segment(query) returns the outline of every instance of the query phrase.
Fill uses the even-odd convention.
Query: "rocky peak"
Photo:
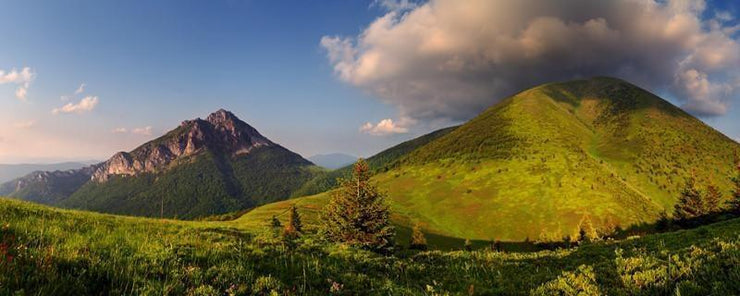
[[[222,109],[220,109],[212,113],[207,117],[206,121],[210,122],[213,126],[235,126],[236,122],[241,122],[241,120],[237,118],[234,114],[229,111]]]
[[[134,175],[145,172],[156,172],[167,168],[172,162],[180,157],[194,155],[207,150],[219,154],[230,156],[236,156],[249,153],[256,147],[276,145],[263,136],[255,129],[238,118],[232,113],[223,108],[209,115],[205,120],[199,118],[183,121],[178,128],[157,139],[151,141],[128,153],[120,152],[107,161],[93,174],[92,179],[100,182],[108,180],[111,175]]]

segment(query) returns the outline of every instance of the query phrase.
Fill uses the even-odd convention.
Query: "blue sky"
[[[350,72],[341,72],[343,62],[358,64],[374,56],[386,57],[387,64],[403,56],[386,48],[394,44],[393,36],[415,13],[420,19],[423,7],[443,12],[442,3],[410,3],[406,1],[348,1],[342,0],[302,1],[11,1],[2,2],[0,12],[0,70],[7,74],[28,67],[33,75],[28,81],[18,78],[0,84],[0,163],[94,159],[103,160],[117,151],[128,150],[175,127],[183,120],[205,116],[221,107],[230,110],[271,139],[307,157],[319,153],[343,152],[364,157],[438,127],[461,122],[502,96],[509,90],[483,88],[469,97],[487,97],[482,99],[443,97],[422,101],[407,99],[403,91],[385,92],[391,80],[418,84],[418,75],[410,70],[418,67],[401,63],[409,68],[390,76],[380,73],[358,76],[366,70],[358,66]],[[732,138],[740,137],[740,113],[734,92],[722,101],[728,107],[718,114],[701,118]],[[710,1],[701,12],[701,21],[717,18],[716,10],[730,16],[722,26],[728,28],[736,24],[737,6],[731,1]],[[656,91],[663,89],[661,82],[637,77],[637,83]],[[736,71],[711,68],[710,76],[734,79]],[[686,103],[681,91],[667,91],[663,94],[678,104]],[[381,23],[382,19],[391,19],[388,27],[376,35],[372,25]],[[601,74],[597,67],[570,76]],[[533,79],[508,85],[533,85],[542,81]],[[420,94],[439,93],[435,88],[422,88]],[[351,55],[331,56],[338,51],[349,50]],[[16,93],[21,87],[28,92],[22,98]],[[447,73],[437,73],[442,82],[447,81]],[[469,88],[467,84],[451,83],[452,87]],[[615,74],[630,80],[628,72]],[[737,35],[729,33],[729,40],[737,40]],[[78,104],[87,98],[87,106]]]

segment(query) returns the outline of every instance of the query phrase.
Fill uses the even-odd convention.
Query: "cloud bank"
[[[25,67],[19,71],[15,68],[7,72],[3,70],[0,70],[0,84],[16,84],[17,86],[15,93],[16,98],[22,101],[26,101],[27,97],[27,93],[31,83],[36,75],[31,68]]]
[[[407,1],[375,1],[389,11],[374,21],[357,36],[324,36],[320,42],[337,76],[343,81],[368,91],[386,103],[397,106],[400,117],[423,120],[467,120],[505,96],[540,83],[601,75],[620,77],[652,90],[666,92],[679,100],[685,110],[700,116],[716,116],[725,114],[740,89],[740,27],[729,13],[708,11],[704,0],[554,0],[550,1],[532,0],[433,0],[416,6]],[[365,124],[362,130],[368,132],[385,129]]]

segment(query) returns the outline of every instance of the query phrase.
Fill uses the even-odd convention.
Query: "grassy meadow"
[[[321,242],[309,229],[292,247],[283,244],[274,231],[259,225],[264,217],[251,212],[239,220],[228,222],[195,222],[127,217],[57,209],[14,200],[0,199],[0,218],[4,222],[0,231],[0,294],[39,295],[123,294],[128,295],[484,295],[499,294],[522,295],[603,295],[730,295],[740,292],[740,220],[736,219],[694,229],[615,241],[593,243],[565,250],[530,252],[495,252],[484,248],[473,251],[418,251],[400,250],[390,257]],[[308,221],[311,213],[301,210]]]

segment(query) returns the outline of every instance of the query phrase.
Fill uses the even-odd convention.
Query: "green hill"
[[[0,198],[0,271],[0,295],[267,295],[274,293],[281,295],[529,295],[573,295],[577,290],[589,295],[737,295],[740,291],[740,220],[736,219],[696,229],[610,242],[600,242],[566,250],[519,253],[494,252],[482,249],[473,252],[457,251],[402,252],[389,257],[322,243],[310,232],[297,241],[296,249],[289,249],[271,232],[232,222],[199,222],[129,217],[56,209],[20,201]]]
[[[504,100],[465,124],[397,158],[392,167],[383,167],[374,178],[381,190],[386,190],[398,224],[407,227],[420,222],[425,230],[440,236],[486,240],[558,240],[567,235],[575,236],[582,220],[587,217],[599,228],[627,227],[638,223],[654,221],[663,210],[670,212],[685,178],[693,174],[704,184],[710,179],[724,192],[728,192],[734,152],[738,144],[700,121],[660,98],[627,82],[609,77],[548,84],[529,89]],[[271,205],[252,211],[244,217],[259,216],[261,211],[275,206]],[[328,195],[318,195],[312,199],[326,199]]]

